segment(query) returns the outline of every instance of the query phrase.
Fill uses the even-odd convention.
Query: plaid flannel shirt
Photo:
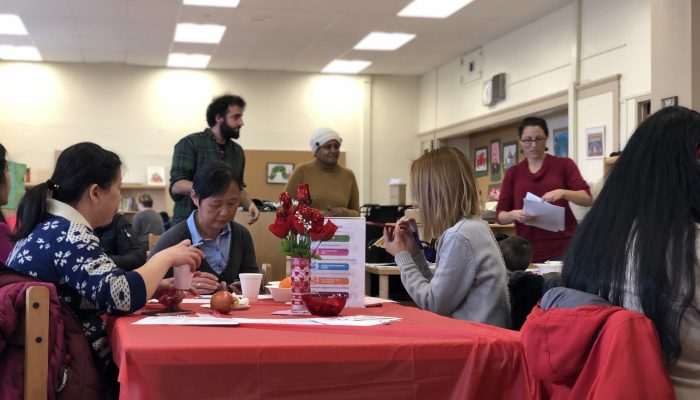
[[[202,132],[191,134],[183,138],[175,145],[170,173],[170,194],[174,202],[173,225],[187,218],[195,207],[192,201],[188,195],[173,194],[172,189],[174,183],[184,179],[192,181],[198,167],[209,161],[221,160],[231,165],[234,170],[238,172],[242,188],[246,186],[242,183],[245,165],[245,157],[242,147],[230,139],[226,142],[223,155],[219,152],[219,147],[211,130],[207,128]]]

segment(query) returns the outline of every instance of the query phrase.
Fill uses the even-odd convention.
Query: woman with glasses
[[[338,165],[342,140],[339,134],[330,128],[320,128],[313,133],[310,139],[310,147],[315,160],[301,164],[296,168],[289,179],[285,190],[295,199],[297,184],[308,183],[312,198],[311,206],[319,210],[329,217],[360,217],[358,186],[354,174],[351,170]]]
[[[546,121],[537,117],[527,117],[521,123],[518,131],[521,151],[526,158],[508,170],[503,181],[497,207],[497,218],[499,223],[504,224],[515,223],[517,235],[526,238],[532,243],[533,249],[532,262],[542,262],[548,260],[561,260],[577,227],[577,222],[569,206],[569,202],[586,207],[591,205],[592,201],[589,187],[582,177],[575,163],[570,158],[553,156],[546,153],[546,143],[549,133]],[[553,232],[526,224],[536,218],[522,211],[525,195],[529,192],[540,197],[545,201],[565,208],[565,230],[560,232]]]

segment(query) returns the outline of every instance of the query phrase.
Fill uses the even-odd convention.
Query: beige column
[[[661,108],[661,99],[678,95],[678,104],[689,108],[700,109],[700,0],[651,0],[651,111],[655,112]]]

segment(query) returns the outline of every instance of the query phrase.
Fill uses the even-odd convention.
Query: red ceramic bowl
[[[347,293],[337,293],[308,293],[302,295],[302,300],[311,314],[321,316],[336,316],[344,309],[348,295]]]

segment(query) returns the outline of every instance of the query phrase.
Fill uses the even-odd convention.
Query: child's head
[[[145,193],[141,193],[137,198],[138,205],[144,208],[151,208],[153,205],[153,200],[152,198],[149,194]]]
[[[450,146],[439,148],[423,155],[413,162],[411,169],[411,186],[413,201],[418,206],[427,238],[438,237],[447,229],[456,223],[459,219],[480,214],[480,205],[473,172],[470,161],[460,150]]]
[[[498,242],[500,248],[503,256],[506,267],[509,271],[521,271],[527,269],[532,257],[532,248],[531,244],[528,240],[518,236],[512,236]]]

